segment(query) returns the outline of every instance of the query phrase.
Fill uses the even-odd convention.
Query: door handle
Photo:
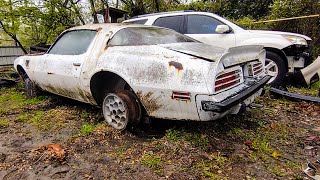
[[[80,63],[73,63],[74,66],[80,66],[82,64]]]

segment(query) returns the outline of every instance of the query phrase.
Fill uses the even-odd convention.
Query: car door
[[[195,15],[185,15],[187,16],[185,26],[185,31],[186,29],[185,35],[189,36],[204,43],[224,48],[234,47],[236,42],[235,39],[235,35],[231,29],[231,31],[226,33],[222,33],[222,34],[215,31],[217,26],[220,25],[226,25],[213,17],[208,16],[204,15],[197,15],[193,14]]]
[[[90,45],[96,34],[96,31],[90,30],[75,30],[73,31],[69,31],[61,35],[55,43],[49,50],[47,54],[46,60],[47,80],[48,83],[45,88],[46,90],[57,94],[75,99],[85,102],[81,88],[80,79],[81,71],[83,64],[89,57],[89,49]]]

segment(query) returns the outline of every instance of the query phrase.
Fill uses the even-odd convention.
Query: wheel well
[[[286,66],[287,71],[288,69],[288,61],[286,56],[283,51],[278,49],[269,47],[265,47],[265,50],[271,52],[275,53],[281,57],[284,61]]]
[[[125,89],[130,90],[130,87],[126,81],[118,75],[114,73],[110,72],[102,71],[93,75],[90,82],[90,89],[93,96],[98,105],[101,105],[104,97],[107,93],[114,92],[116,92],[120,90],[124,90]]]
[[[24,81],[26,77],[28,77],[27,73],[26,72],[22,67],[23,66],[18,65],[17,67],[17,71],[20,76]]]

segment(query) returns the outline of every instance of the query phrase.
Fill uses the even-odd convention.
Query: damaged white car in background
[[[143,116],[147,116],[166,119],[183,120],[208,121],[223,117],[228,114],[237,114],[241,108],[250,103],[261,94],[263,87],[270,78],[264,70],[265,51],[262,46],[244,46],[227,49],[219,48],[201,43],[191,38],[168,29],[157,27],[138,25],[112,24],[96,24],[76,27],[64,31],[46,53],[41,55],[26,55],[15,60],[14,66],[25,82],[27,97],[34,97],[39,89],[87,103],[101,106],[105,120],[115,129],[124,130],[128,124],[136,125]]]

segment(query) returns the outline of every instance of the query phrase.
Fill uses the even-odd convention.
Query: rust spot
[[[152,97],[154,93],[153,92],[149,92],[146,94],[142,94],[142,91],[138,91],[137,94],[137,96],[146,109],[149,115],[156,111],[160,108],[163,106],[159,103],[160,96],[156,97]]]
[[[183,70],[183,67],[181,63],[173,61],[170,61],[169,64],[169,66],[171,66],[175,67],[178,71]]]

